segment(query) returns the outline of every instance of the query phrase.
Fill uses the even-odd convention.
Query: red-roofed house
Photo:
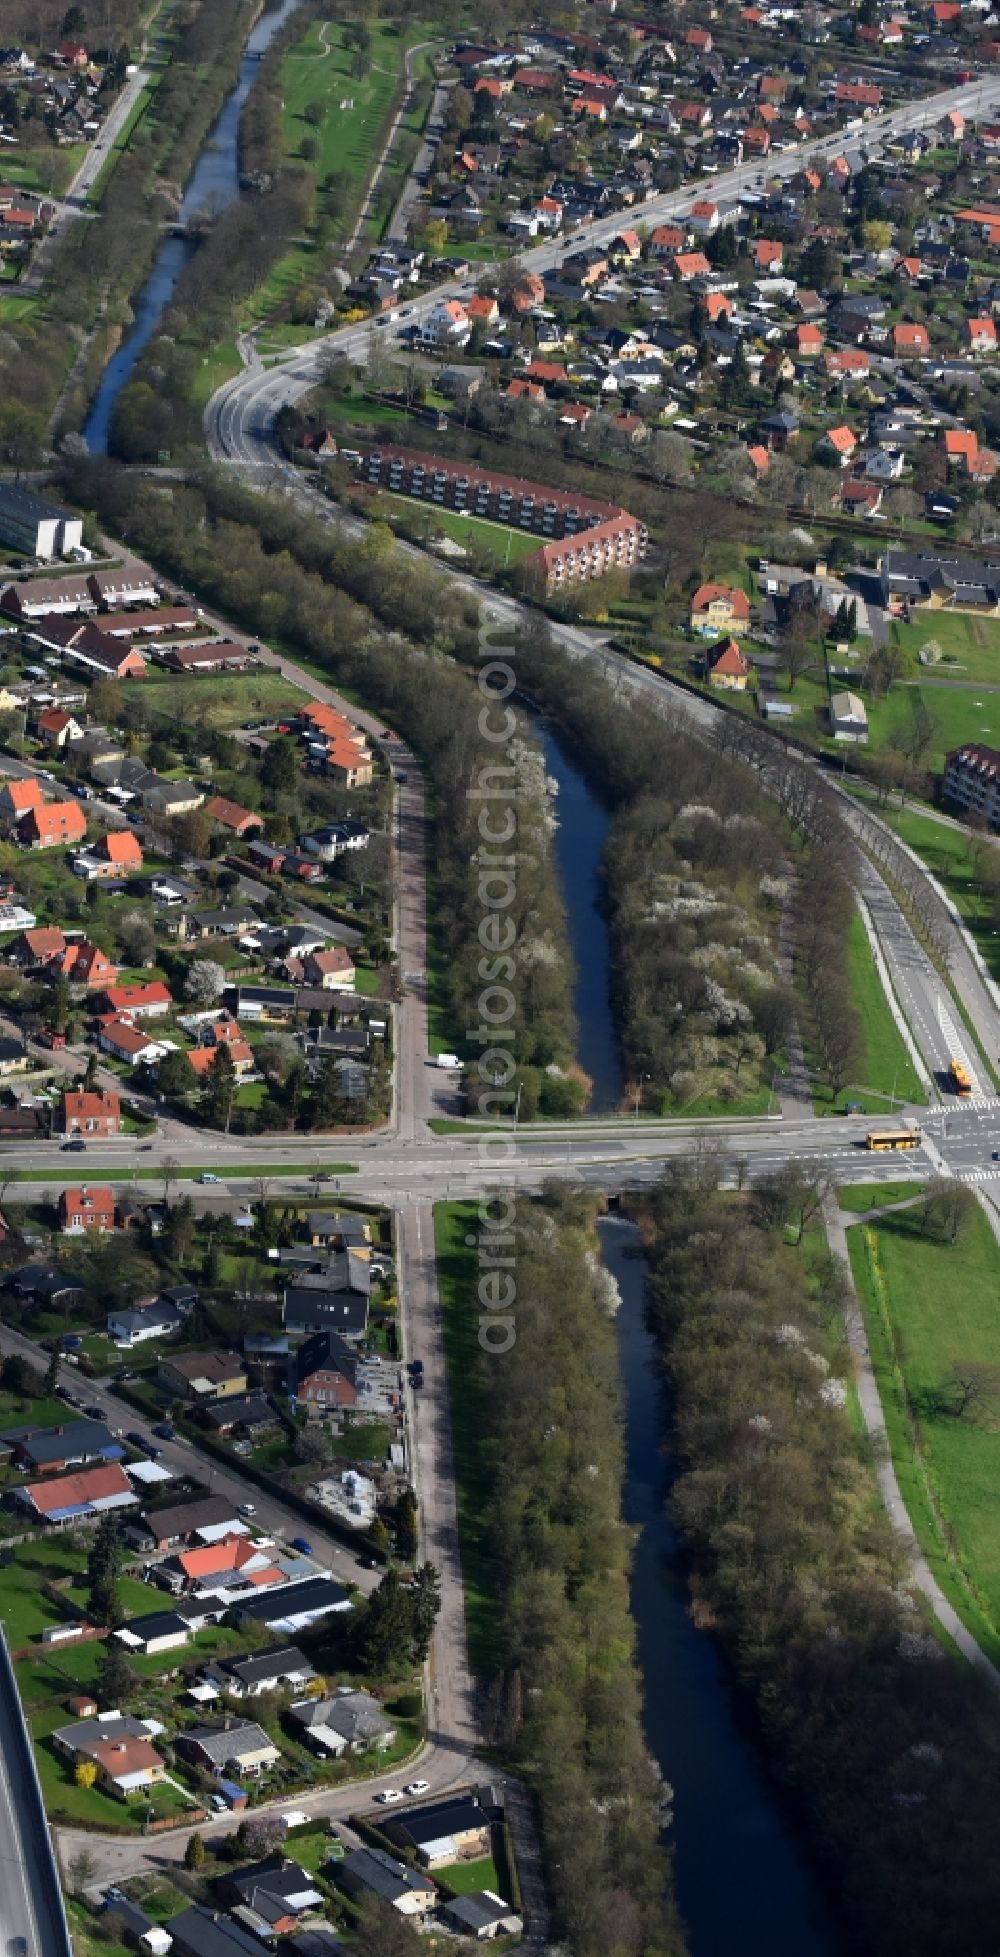
[[[205,804],[204,813],[215,823],[241,838],[249,834],[263,830],[263,823],[259,815],[221,796],[215,796]]]
[[[882,106],[882,96],[880,88],[873,84],[841,82],[837,84],[834,97],[836,105],[860,109],[865,115],[877,112]]]
[[[118,969],[102,950],[85,938],[72,940],[67,943],[62,953],[53,963],[53,972],[57,972],[73,984],[91,989],[98,986],[106,986],[117,979]]]
[[[754,261],[757,269],[776,276],[781,273],[784,261],[783,252],[783,244],[777,240],[758,238],[754,250]]]
[[[842,467],[847,465],[851,459],[857,446],[857,439],[852,430],[845,424],[828,429],[817,443],[817,447],[836,457]]]
[[[86,833],[86,819],[78,801],[66,801],[31,807],[17,824],[17,840],[21,846],[30,849],[43,849],[82,841]]]
[[[892,327],[892,339],[894,352],[904,357],[919,358],[929,354],[930,348],[929,336],[923,324],[902,322]]]
[[[117,1463],[108,1463],[68,1475],[54,1477],[19,1487],[14,1491],[18,1500],[25,1504],[41,1520],[54,1524],[134,1503],[137,1498],[123,1468]]]
[[[692,597],[689,624],[692,631],[702,636],[717,637],[721,632],[737,637],[746,632],[750,625],[750,601],[743,590],[718,583],[707,583],[700,586]]]
[[[665,224],[655,228],[650,235],[650,249],[654,258],[672,257],[675,253],[682,250],[686,242],[686,232],[682,227],[674,224]]]
[[[747,453],[758,479],[767,474],[770,467],[770,457],[767,449],[761,445],[753,445],[748,447]]]
[[[494,325],[500,317],[499,303],[494,295],[484,294],[476,294],[468,301],[467,310],[470,319],[476,324],[488,327]]]
[[[63,748],[67,741],[79,739],[83,730],[73,716],[56,707],[49,707],[38,715],[35,722],[35,730],[38,736],[46,745]]]
[[[81,1135],[85,1137],[109,1137],[118,1135],[121,1130],[121,1105],[119,1095],[112,1090],[82,1091],[75,1090],[64,1093],[62,1100],[62,1127],[67,1136]]]
[[[994,354],[997,349],[997,330],[993,318],[981,316],[965,320],[963,329],[968,346],[973,354],[978,355]]]
[[[59,1202],[60,1227],[65,1234],[79,1235],[89,1231],[105,1234],[114,1230],[116,1222],[116,1198],[111,1188],[86,1185],[78,1188],[67,1188],[61,1192]]]
[[[673,261],[674,276],[681,282],[686,283],[696,277],[709,275],[711,270],[710,264],[704,253],[696,252],[675,254]]]
[[[812,323],[806,323],[795,327],[793,338],[796,352],[803,358],[811,358],[817,356],[822,349],[823,343],[823,335],[819,327]]]
[[[868,375],[871,367],[870,357],[863,349],[843,347],[828,351],[824,357],[824,369],[829,378],[850,378],[859,379]]]
[[[243,1075],[253,1067],[254,1061],[253,1051],[248,1042],[240,1036],[226,1042],[230,1059],[238,1076]],[[199,1079],[203,1079],[210,1071],[215,1058],[217,1049],[213,1047],[199,1046],[188,1051],[187,1056],[189,1063]]]
[[[746,691],[751,669],[750,663],[734,638],[728,637],[706,655],[706,666],[710,685],[726,690]]]
[[[8,824],[15,823],[29,811],[42,806],[44,799],[42,784],[35,776],[5,781],[0,792],[0,818]]]
[[[326,990],[349,990],[353,988],[355,973],[355,966],[348,952],[342,947],[332,947],[324,951],[308,955],[305,960],[305,971],[308,984]]]
[[[720,222],[720,214],[717,206],[709,200],[701,199],[693,204],[689,218],[690,229],[699,236],[712,236],[718,229]]]
[[[506,398],[515,399],[526,399],[538,402],[546,399],[545,389],[539,384],[520,377],[515,377],[509,383],[505,391]]]
[[[727,319],[732,316],[733,306],[731,298],[727,294],[720,292],[711,292],[705,296],[703,304],[704,313],[709,323],[715,324],[721,319]]]
[[[100,1003],[101,1010],[135,1019],[158,1017],[170,1011],[174,1002],[171,992],[162,981],[123,983],[106,988]]]

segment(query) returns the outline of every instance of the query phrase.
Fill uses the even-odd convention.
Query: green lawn
[[[872,748],[880,749],[890,745],[911,727],[914,714],[922,707],[930,717],[934,729],[925,764],[936,773],[942,773],[945,755],[956,746],[973,741],[1000,746],[1000,693],[978,692],[974,689],[915,683],[898,685],[887,697],[875,704],[867,703]]]
[[[305,703],[306,695],[280,674],[266,670],[231,676],[182,677],[162,675],[152,669],[144,680],[124,683],[122,689],[125,700],[141,700],[145,709],[188,734],[193,726],[219,731],[236,728],[253,719],[276,718],[298,711]]]
[[[900,1486],[915,1532],[943,1589],[995,1658],[1000,1654],[1000,1434],[990,1405],[962,1417],[941,1410],[939,1397],[953,1367],[974,1363],[1000,1372],[1000,1320],[995,1306],[1000,1278],[1000,1253],[985,1216],[978,1209],[957,1245],[947,1245],[920,1233],[918,1208],[850,1229],[848,1243]]]
[[[910,624],[894,623],[891,628],[893,639],[913,657],[915,664],[921,647],[934,640],[940,646],[945,656],[936,666],[919,667],[920,672],[940,678],[956,677],[1000,684],[1000,620],[943,612],[923,612]]]
[[[29,1723],[33,1737],[44,1801],[49,1815],[58,1812],[72,1820],[96,1827],[115,1825],[141,1831],[151,1804],[153,1818],[184,1815],[192,1805],[170,1783],[152,1790],[149,1801],[145,1795],[126,1803],[104,1793],[95,1787],[85,1788],[76,1786],[73,1766],[53,1750],[47,1739],[54,1729],[67,1723],[69,1716],[64,1705],[31,1714]]]
[[[407,533],[430,544],[443,535],[459,545],[478,560],[488,554],[494,558],[498,568],[517,563],[537,552],[545,540],[540,536],[527,533],[476,517],[437,507],[426,506],[412,499],[382,492],[372,514],[397,512],[405,521]]]
[[[479,1380],[478,1313],[476,1298],[477,1266],[475,1245],[465,1242],[477,1229],[478,1204],[472,1202],[435,1204],[434,1216],[438,1282],[449,1383],[461,1556],[470,1657],[474,1671],[488,1672],[496,1666],[498,1642],[495,1572],[482,1520],[490,1493],[490,1479],[482,1451],[483,1421]]]
[[[484,1889],[503,1896],[498,1870],[492,1855],[470,1861],[455,1863],[434,1870],[434,1880],[448,1889],[455,1895],[468,1895]]]
[[[841,1209],[861,1213],[873,1208],[881,1208],[916,1197],[921,1193],[923,1185],[916,1181],[902,1181],[850,1184],[837,1187],[837,1196]]]
[[[926,1105],[926,1095],[892,1015],[876,967],[860,915],[853,916],[848,939],[848,972],[851,998],[862,1022],[863,1052],[857,1079],[832,1101],[826,1086],[814,1086],[814,1101],[819,1109],[829,1112],[842,1109],[846,1101],[860,1101],[868,1112],[889,1113],[894,1105],[891,1099],[894,1089],[897,1100]]]

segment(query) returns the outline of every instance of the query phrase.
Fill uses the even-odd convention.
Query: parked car
[[[163,1422],[154,1425],[152,1431],[155,1436],[166,1441],[172,1441],[176,1439],[176,1432],[172,1425],[168,1422]]]
[[[150,1443],[138,1430],[127,1430],[125,1437],[126,1441],[132,1446],[146,1453],[150,1452]]]
[[[252,1517],[256,1512],[256,1508],[253,1503],[245,1502],[238,1505],[237,1512],[240,1516],[247,1518]]]
[[[414,1797],[422,1795],[430,1791],[430,1783],[424,1779],[419,1779],[406,1785],[405,1792],[407,1796]]]
[[[81,1350],[83,1345],[83,1339],[78,1335],[64,1334],[62,1340],[62,1345],[66,1352],[73,1352]]]
[[[227,1808],[227,1804],[225,1800],[221,1795],[216,1793],[211,1795],[210,1802],[213,1811],[217,1813],[225,1812]]]
[[[387,1788],[377,1793],[374,1798],[377,1803],[385,1805],[401,1801],[405,1797],[400,1789]]]
[[[105,1420],[105,1411],[102,1406],[95,1403],[85,1407],[85,1411],[90,1418],[101,1421]]]
[[[299,1536],[291,1539],[291,1547],[303,1555],[310,1556],[314,1555],[313,1547],[309,1541],[303,1537]]]

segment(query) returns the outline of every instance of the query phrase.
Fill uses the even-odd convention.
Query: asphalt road
[[[47,1825],[16,1698],[16,1688],[5,1659],[0,1662],[0,1952],[6,1957],[20,1948],[17,1940],[23,1937],[25,1957],[64,1957],[69,1947],[60,1894],[53,1879],[53,1865]]]

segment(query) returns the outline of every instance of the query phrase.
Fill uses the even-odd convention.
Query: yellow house
[[[194,1402],[239,1396],[247,1392],[248,1377],[244,1364],[234,1355],[215,1352],[176,1355],[161,1359],[158,1369],[158,1382],[175,1397]]]
[[[707,583],[700,586],[693,595],[689,622],[691,631],[702,636],[716,637],[722,634],[737,638],[748,631],[750,624],[750,603],[745,591],[718,583]]]
[[[734,639],[728,638],[711,650],[707,656],[709,685],[726,690],[746,691],[751,670],[750,663]]]

